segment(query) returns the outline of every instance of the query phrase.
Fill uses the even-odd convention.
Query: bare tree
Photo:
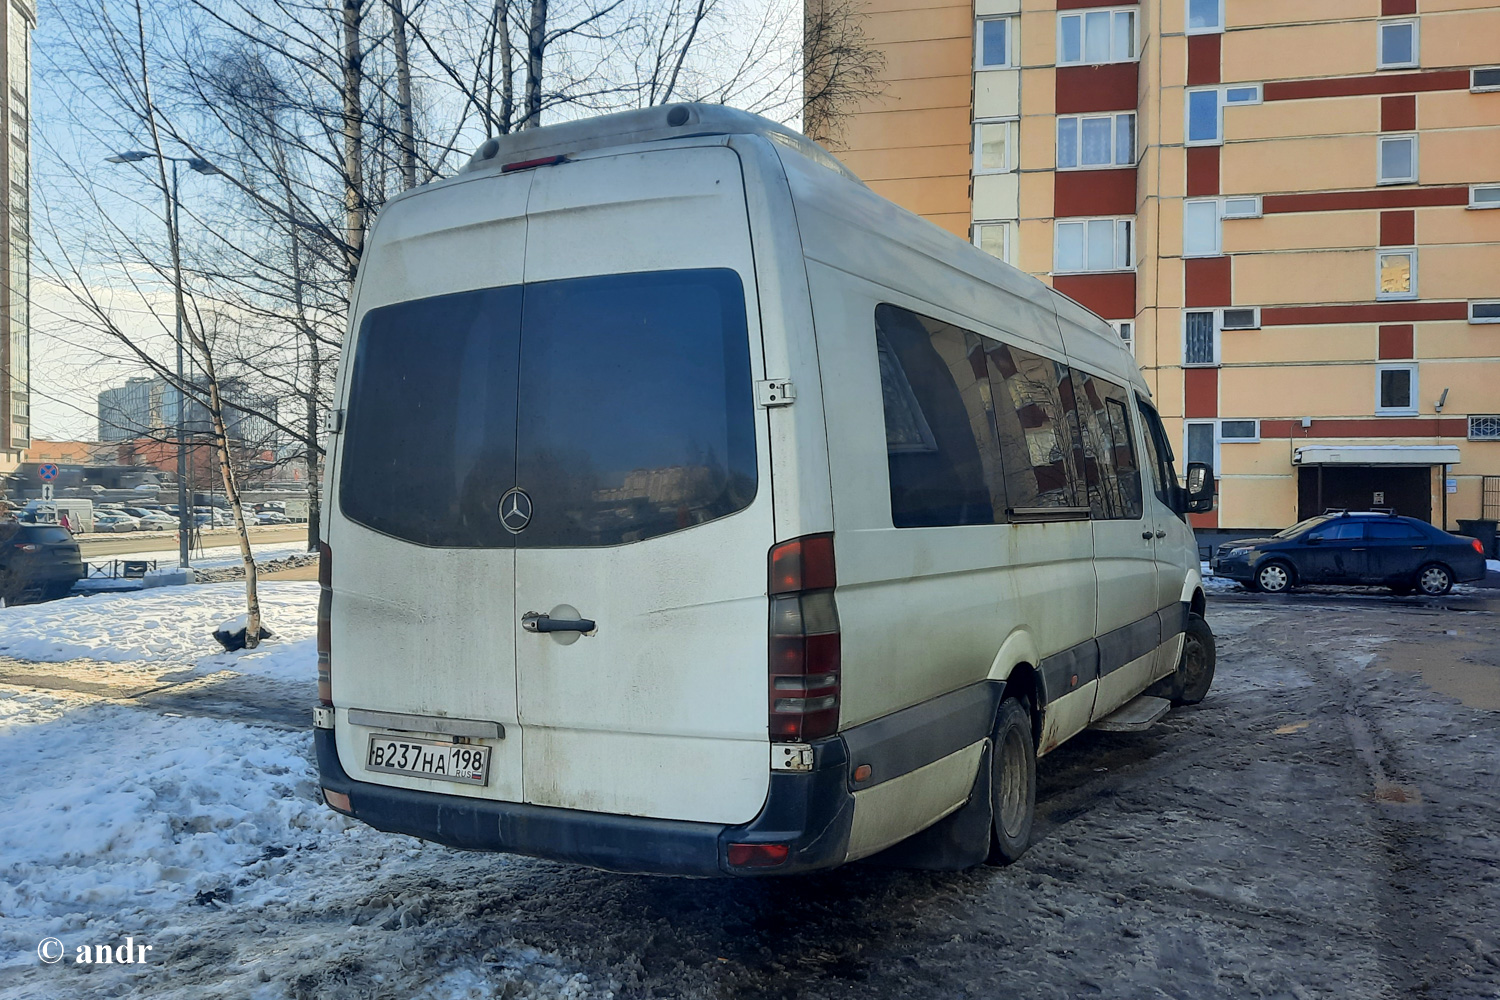
[[[884,67],[883,55],[868,44],[863,27],[864,15],[856,0],[805,0],[805,16],[803,36],[803,84],[802,131],[810,137],[829,145],[836,145],[848,116],[857,105],[880,93],[879,76]]]

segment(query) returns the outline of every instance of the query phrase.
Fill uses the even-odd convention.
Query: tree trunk
[[[388,0],[391,13],[393,46],[396,74],[400,137],[400,157],[404,189],[411,189],[417,185],[414,124],[411,84],[411,72],[407,42],[407,19],[403,7],[403,0]]]
[[[210,412],[217,456],[223,485],[235,522],[245,574],[247,618],[245,648],[255,648],[260,641],[261,619],[258,597],[258,584],[257,571],[235,473],[224,414],[224,405],[211,354],[206,348],[206,342],[199,342],[203,353],[204,371],[208,385]]]
[[[525,105],[525,115],[521,123],[521,128],[534,128],[540,125],[542,94],[542,80],[548,0],[531,0],[530,22],[527,43],[527,63]]]
[[[497,0],[496,9],[497,24],[496,31],[501,57],[501,97],[500,134],[507,134],[512,130],[515,107],[514,92],[514,56],[513,47],[509,33],[508,0]]]
[[[363,110],[361,96],[362,68],[361,42],[364,0],[343,0],[343,25],[342,110],[344,197],[346,218],[347,278],[352,286],[362,252],[365,230],[365,208],[363,166]]]

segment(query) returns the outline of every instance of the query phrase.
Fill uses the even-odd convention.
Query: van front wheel
[[[1035,812],[1036,777],[1036,757],[1030,713],[1022,702],[1013,697],[1003,701],[997,716],[992,763],[993,771],[991,787],[993,821],[989,861],[993,864],[1009,864],[1019,859],[1029,847]]]

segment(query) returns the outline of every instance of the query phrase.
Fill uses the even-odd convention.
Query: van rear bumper
[[[842,739],[834,738],[816,744],[812,772],[772,772],[766,803],[756,820],[736,826],[636,817],[496,801],[391,787],[351,779],[339,762],[333,729],[313,730],[321,785],[327,790],[349,796],[353,817],[379,830],[408,835],[462,849],[505,852],[580,864],[615,872],[704,876],[789,874],[837,866],[846,858],[855,801],[848,789],[848,758]],[[788,861],[774,867],[731,868],[726,858],[729,843],[784,843],[790,846]]]

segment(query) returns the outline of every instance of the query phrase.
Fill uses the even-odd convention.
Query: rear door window
[[[341,457],[340,506],[348,518],[387,535],[429,546],[462,547],[511,547],[514,537],[498,521],[498,499],[515,484],[516,392],[522,298],[522,286],[507,286],[415,300],[369,311],[361,325],[349,388],[347,422]]]
[[[394,537],[430,546],[486,548],[618,545],[679,530],[744,509],[757,493],[755,415],[744,290],[734,270],[704,269],[585,277],[445,295],[371,310],[362,322],[350,382],[347,423],[341,458],[340,505],[348,518]],[[529,493],[534,516],[517,535],[499,521],[499,502],[515,486]]]
[[[750,505],[757,491],[755,416],[745,298],[739,275],[726,268],[587,277],[527,285],[520,371],[517,485],[531,495],[535,516],[516,542],[524,548],[614,545],[662,535],[734,513]]]
[[[1377,541],[1410,543],[1415,542],[1426,542],[1426,536],[1418,529],[1412,526],[1398,522],[1372,522],[1365,526],[1366,536],[1372,540]]]
[[[67,530],[59,526],[29,526],[22,528],[20,534],[26,541],[39,544],[48,544],[68,541],[73,537]]]

